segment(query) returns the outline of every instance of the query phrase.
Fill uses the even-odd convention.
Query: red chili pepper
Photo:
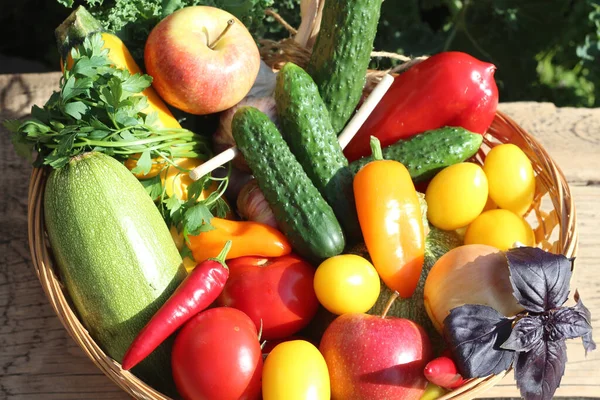
[[[495,115],[498,102],[498,91],[494,78],[494,72],[496,68],[493,64],[482,62],[467,54],[459,52],[442,52],[423,61],[396,77],[395,81],[344,151],[347,158],[351,161],[370,154],[370,135],[376,136],[380,141],[382,146],[388,146],[400,140],[428,130],[449,126],[460,126],[470,131],[483,134],[489,127]]]
[[[424,368],[424,374],[427,380],[433,384],[448,389],[454,389],[463,385],[465,381],[461,375],[459,374],[455,363],[450,357],[444,355],[430,361]]]
[[[213,303],[221,293],[229,276],[229,270],[224,261],[231,244],[229,240],[217,258],[208,259],[198,264],[140,332],[129,347],[122,361],[122,368],[128,371],[144,359],[175,331],[193,317]]]

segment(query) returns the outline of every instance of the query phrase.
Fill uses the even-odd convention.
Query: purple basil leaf
[[[555,392],[559,385],[565,370],[565,366],[567,359],[565,340],[553,341],[549,341],[541,340],[530,352],[519,353],[517,361],[515,364],[515,376],[521,395],[526,400],[547,400],[552,399]]]
[[[505,317],[489,306],[479,305],[465,305],[452,309],[444,321],[444,334],[448,341],[456,361],[458,369],[465,378],[483,377],[493,374],[497,374],[509,368],[515,359],[515,352],[503,349],[499,346],[510,337],[512,320]]]
[[[538,248],[526,247],[521,247],[506,251],[510,273],[510,278],[515,298],[527,311],[539,313],[561,306],[568,299],[572,262],[564,256],[550,253]]]
[[[550,313],[548,322],[549,334],[549,340],[571,339],[581,337],[592,333],[592,328],[588,321],[579,313],[572,308],[566,307],[562,307]]]
[[[518,321],[513,327],[509,339],[500,346],[504,349],[519,352],[528,352],[537,345],[540,340],[543,340],[544,328],[542,318],[539,316],[526,316]]]
[[[583,317],[591,327],[591,314],[588,308],[584,306],[580,298],[578,291],[575,291],[574,300],[576,301],[576,305],[572,309]],[[596,349],[596,345],[592,337],[592,332],[590,329],[589,333],[582,336],[583,343],[587,356],[587,353]]]

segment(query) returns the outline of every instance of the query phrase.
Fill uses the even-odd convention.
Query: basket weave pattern
[[[498,111],[495,118],[484,138],[484,144],[472,161],[481,164],[492,147],[504,143],[513,143],[522,149],[531,161],[536,175],[536,191],[533,204],[528,213],[528,220],[533,220],[536,244],[543,249],[573,257],[577,250],[577,233],[575,207],[565,176],[540,143],[506,115]],[[158,392],[127,371],[122,370],[119,363],[106,355],[90,336],[79,320],[55,269],[51,250],[44,225],[43,196],[48,169],[34,169],[30,181],[28,200],[28,233],[30,250],[33,264],[46,296],[66,330],[100,370],[131,396],[137,399],[168,400],[169,398]],[[302,0],[303,21],[298,31],[288,26],[294,37],[280,42],[263,41],[261,51],[262,58],[274,69],[278,69],[286,62],[291,61],[301,66],[305,66],[310,56],[310,48],[318,31],[323,0]],[[500,381],[507,373],[471,380],[461,387],[440,398],[463,400],[475,398]],[[366,89],[367,93],[383,74],[391,71],[368,71]],[[413,65],[418,59],[401,65],[392,72],[398,72]],[[404,60],[402,56],[395,57]]]

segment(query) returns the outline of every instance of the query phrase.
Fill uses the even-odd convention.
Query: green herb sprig
[[[87,151],[99,151],[123,160],[134,154],[141,154],[133,172],[144,174],[151,170],[153,159],[161,158],[172,164],[174,158],[185,157],[209,158],[211,154],[208,140],[186,129],[157,127],[158,115],[155,111],[147,114],[143,111],[148,105],[147,97],[139,93],[151,85],[152,79],[149,75],[134,74],[112,65],[100,34],[95,34],[86,38],[81,46],[73,48],[71,52],[73,63],[71,68],[66,68],[66,60],[59,91],[55,91],[43,107],[32,106],[31,118],[25,121],[14,120],[5,122],[5,126],[13,132],[12,141],[19,154],[30,157],[33,151],[37,152],[37,157],[33,164],[37,167],[48,165],[54,168],[62,168],[71,157]]]
[[[12,132],[12,142],[18,154],[31,159],[32,153],[37,152],[34,167],[50,166],[58,170],[66,165],[71,157],[90,151],[102,152],[124,161],[130,157],[138,161],[132,173],[146,175],[155,163],[161,163],[161,174],[140,181],[156,204],[168,226],[174,226],[186,237],[214,228],[209,224],[213,214],[222,217],[230,210],[222,196],[228,184],[230,171],[222,178],[206,176],[188,186],[187,200],[180,198],[174,189],[169,197],[160,175],[166,176],[171,168],[176,168],[179,175],[190,172],[177,164],[176,158],[198,158],[206,160],[212,156],[208,138],[198,135],[186,129],[158,127],[158,112],[144,113],[149,101],[142,92],[152,84],[152,76],[135,74],[112,65],[100,33],[88,36],[81,46],[71,49],[72,66],[68,68],[65,60],[59,91],[54,92],[43,107],[32,106],[31,117],[25,121],[15,120],[4,121],[4,125]],[[219,187],[205,199],[201,198],[203,190],[210,188],[216,181]]]

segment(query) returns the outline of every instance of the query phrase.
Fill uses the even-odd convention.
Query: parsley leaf
[[[208,139],[185,129],[159,128],[154,123],[158,121],[156,111],[146,116],[147,98],[140,93],[152,83],[151,76],[137,74],[131,75],[128,71],[117,68],[110,60],[101,35],[97,33],[87,37],[81,45],[70,50],[73,62],[70,69],[65,68],[58,91],[54,92],[43,107],[33,106],[30,119],[18,123],[13,120],[4,124],[13,133],[12,140],[20,155],[31,157],[31,152],[38,152],[34,166],[48,165],[54,168],[60,168],[67,164],[68,158],[89,151],[100,151],[123,160],[135,154],[142,153],[136,172],[149,171],[155,158],[162,157],[171,161],[175,158],[189,157],[210,158]]]

